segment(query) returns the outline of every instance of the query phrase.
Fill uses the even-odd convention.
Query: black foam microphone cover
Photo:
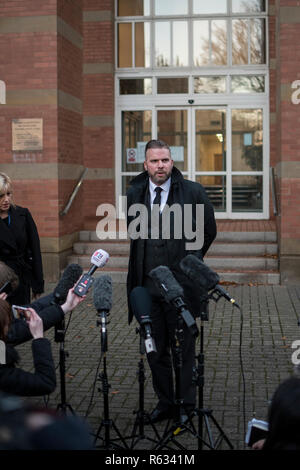
[[[83,271],[82,267],[75,263],[67,266],[62,275],[53,293],[55,303],[62,304],[64,303],[68,294],[69,289],[73,287],[80,277]]]
[[[93,299],[95,308],[98,312],[105,311],[110,311],[112,307],[112,278],[108,275],[101,275],[95,279],[93,286]]]
[[[151,311],[152,302],[150,294],[147,288],[140,286],[136,286],[131,292],[129,297],[130,303],[133,313],[139,324],[145,321],[145,319],[150,317]]]
[[[180,262],[180,266],[182,270],[186,275],[190,279],[198,285],[208,291],[214,288],[219,282],[219,276],[213,271],[202,261],[194,255],[190,254],[183,258]]]
[[[159,266],[153,269],[149,273],[150,277],[158,288],[162,293],[164,297],[167,302],[172,303],[176,298],[184,296],[184,292],[182,288],[178,283],[174,276],[168,267],[164,266]]]

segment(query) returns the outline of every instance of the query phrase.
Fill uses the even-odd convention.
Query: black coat
[[[51,293],[50,295],[44,296],[39,299],[31,304],[30,305],[39,315],[43,322],[43,327],[44,331],[46,331],[55,325],[59,325],[64,319],[64,313],[61,307],[53,302],[53,296]],[[6,343],[15,346],[23,343],[27,341],[33,339],[27,322],[21,319],[18,319],[13,321],[10,325],[6,340]]]
[[[194,254],[202,260],[216,236],[217,231],[213,207],[202,185],[198,183],[184,179],[180,171],[175,167],[173,167],[171,178],[171,185],[167,202],[169,206],[175,203],[180,204],[184,215],[184,204],[189,204],[193,206],[192,230],[195,232],[196,226],[196,214],[195,210],[196,204],[204,204],[204,242],[202,248],[194,251],[190,250],[186,251],[186,242],[192,242],[185,238],[183,230],[181,239],[176,239],[171,235],[170,239],[166,240],[166,244],[169,261],[168,266],[171,270],[179,283],[184,288],[187,300],[189,299],[192,303],[191,307],[195,315],[197,309],[199,298],[195,299],[194,292],[195,290],[180,268],[179,263],[187,254]],[[134,287],[141,285],[143,278],[143,265],[145,240],[139,238],[135,240],[131,239],[127,283],[127,290],[128,298],[131,291]],[[136,203],[149,205],[149,178],[147,172],[143,172],[131,181],[131,185],[127,193],[127,221],[128,227],[135,217],[128,215],[128,211],[131,205]],[[131,322],[133,315],[128,301],[129,315],[129,323]]]
[[[10,223],[9,227],[0,217],[0,260],[13,269],[18,276],[20,281],[20,287],[8,298],[9,302],[19,305],[23,305],[30,302],[30,286],[35,294],[40,294],[44,292],[44,284],[42,262],[39,237],[36,225],[28,209],[17,206],[11,206],[9,213],[10,217]]]
[[[0,390],[3,392],[15,395],[24,396],[39,396],[46,395],[53,392],[56,386],[56,376],[54,363],[51,350],[51,344],[47,338],[40,338],[32,341],[32,349],[35,372],[33,373],[27,372],[15,366],[18,361],[18,356],[16,350],[10,345],[6,345],[6,365],[0,364]]]

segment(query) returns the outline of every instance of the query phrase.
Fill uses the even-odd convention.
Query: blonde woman
[[[12,180],[4,173],[0,173],[0,260],[13,269],[19,278],[19,286],[8,299],[11,304],[22,305],[31,303],[31,289],[33,294],[33,300],[44,292],[44,286],[43,271],[39,237],[36,225],[28,209],[18,206],[13,203],[12,192]]]

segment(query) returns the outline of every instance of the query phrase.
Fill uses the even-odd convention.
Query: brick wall
[[[114,174],[114,49],[114,0],[108,1],[98,0],[83,0],[83,34],[84,38],[83,61],[84,65],[83,84],[83,99],[84,133],[83,142],[84,164],[90,170],[84,183],[83,189],[84,201],[84,230],[96,230],[97,219],[96,210],[100,203],[115,203]]]
[[[66,255],[72,249],[72,240],[82,227],[81,204],[78,200],[65,218],[59,216],[59,211],[63,208],[83,169],[82,136],[82,0],[49,0],[45,3],[38,0],[15,0],[0,2],[1,29],[0,34],[0,50],[6,52],[0,56],[0,78],[5,81],[7,93],[6,104],[1,106],[0,155],[1,169],[10,175],[14,182],[14,199],[17,204],[29,208],[36,222],[40,236],[43,255],[45,276],[50,280],[54,280],[58,277]],[[43,122],[43,149],[37,152],[32,150],[15,152],[12,149],[12,119],[41,118]]]
[[[281,283],[298,283],[300,279],[300,219],[299,215],[300,197],[300,140],[298,131],[300,118],[300,106],[292,103],[292,83],[300,78],[300,47],[299,43],[300,17],[300,6],[298,1],[286,0],[277,0],[275,5],[276,9],[276,118],[276,135],[272,134],[277,148],[272,144],[275,156],[280,215],[277,218],[279,240]]]

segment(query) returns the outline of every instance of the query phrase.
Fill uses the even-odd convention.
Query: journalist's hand
[[[27,322],[31,333],[34,339],[42,338],[44,335],[43,328],[43,324],[42,320],[33,308],[28,308],[26,311]]]
[[[82,302],[86,297],[86,296],[81,297],[77,296],[74,292],[74,287],[68,291],[68,294],[65,303],[61,305],[62,310],[66,313],[71,311],[75,308],[76,308],[78,304]]]

